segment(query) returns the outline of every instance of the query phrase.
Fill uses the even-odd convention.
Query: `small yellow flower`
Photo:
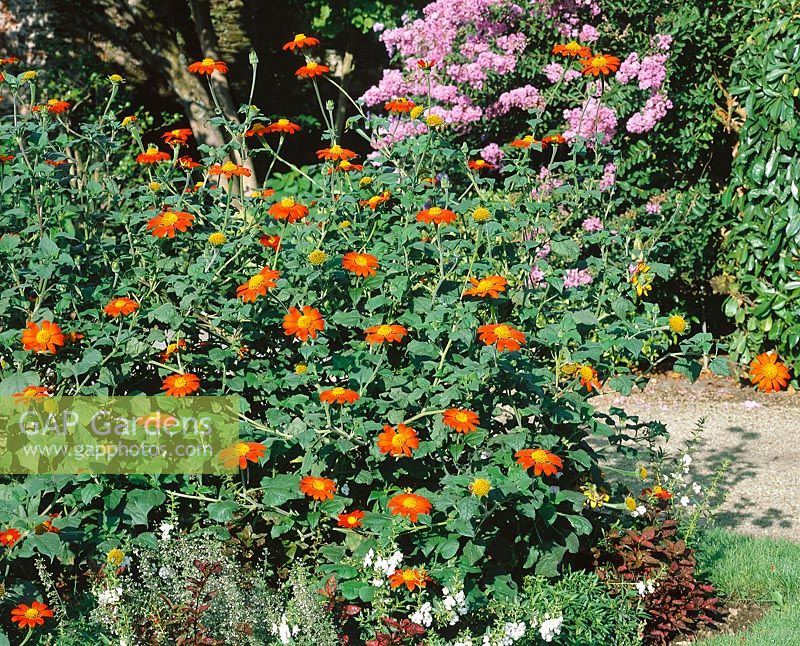
[[[419,106],[415,106],[410,112],[410,115],[411,119],[418,119],[424,112],[425,108],[422,106],[417,105]]]
[[[571,362],[573,363],[567,363],[561,366],[560,370],[563,375],[567,376],[571,376],[576,374],[583,366],[579,363]]]
[[[327,260],[328,256],[326,252],[320,249],[316,249],[308,254],[307,258],[310,263],[315,266],[321,265]]]
[[[610,499],[609,495],[601,490],[599,490],[595,484],[587,484],[579,488],[586,498],[584,505],[589,506],[594,509],[600,507]]]
[[[344,228],[348,228],[351,226],[351,222],[348,220],[344,220],[339,224],[339,228],[346,229]]]
[[[625,499],[625,506],[628,511],[631,512],[635,511],[637,508],[637,501],[631,496],[627,496]]]
[[[220,231],[216,231],[209,235],[208,239],[208,243],[214,246],[220,246],[225,243],[227,239],[224,233]]]
[[[649,474],[648,469],[644,466],[640,466],[638,474],[639,478],[643,481],[647,479]]]
[[[248,197],[255,199],[255,198],[259,198],[263,197],[261,191],[253,190],[255,191],[251,191],[248,193]]]
[[[156,192],[160,191],[162,187],[161,183],[160,183],[156,181],[153,181],[148,184],[148,187],[151,191]]]
[[[124,117],[121,123],[121,126],[125,128],[132,126],[137,120],[137,117],[133,115],[129,116]]]
[[[31,81],[35,80],[38,76],[38,71],[27,71],[22,74],[22,79],[25,81]]]
[[[308,368],[307,364],[299,363],[295,365],[294,369],[294,373],[297,375],[303,375],[307,373],[308,369]]]
[[[490,483],[488,480],[481,478],[477,478],[469,485],[469,489],[472,494],[473,495],[479,498],[486,496],[490,492],[492,488]]]
[[[359,184],[362,188],[363,187],[370,185],[373,181],[373,177],[369,176],[365,176],[361,178],[360,177]]]
[[[125,83],[125,79],[120,75],[118,74],[113,74],[107,77],[108,79],[111,83],[117,85],[115,84]]]
[[[674,315],[669,318],[669,328],[673,333],[678,334],[682,334],[686,331],[687,327],[687,323],[684,317],[680,315]]]
[[[439,128],[444,127],[445,123],[444,119],[440,116],[435,114],[432,114],[425,117],[425,122],[428,127],[435,128]]]
[[[125,553],[120,548],[114,548],[107,552],[106,558],[106,562],[110,565],[117,567],[122,564],[125,557]]]
[[[487,208],[483,207],[477,207],[473,212],[472,217],[473,221],[477,223],[482,223],[487,221],[491,219],[491,212]]]

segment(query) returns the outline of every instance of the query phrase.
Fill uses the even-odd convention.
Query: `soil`
[[[728,614],[722,622],[713,628],[703,628],[693,635],[690,639],[680,638],[673,641],[670,646],[691,646],[700,640],[707,639],[717,636],[727,636],[737,634],[745,630],[764,616],[769,610],[771,606],[756,604],[741,604],[727,607]]]
[[[654,376],[643,391],[635,391],[627,397],[612,393],[600,396],[593,401],[601,409],[616,406],[645,420],[655,420],[663,422],[671,433],[665,448],[672,454],[679,453],[700,419],[706,418],[701,445],[694,454],[689,477],[706,487],[725,460],[732,461],[722,481],[726,499],[718,511],[716,524],[746,534],[800,541],[800,441],[800,396],[797,392],[763,393],[730,379],[704,373],[695,384],[673,373]]]

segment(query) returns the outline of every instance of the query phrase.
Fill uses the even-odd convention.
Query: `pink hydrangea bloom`
[[[650,200],[645,206],[646,213],[653,215],[660,214],[662,210],[662,204],[657,201]]]
[[[593,26],[585,23],[581,29],[579,36],[579,41],[583,43],[591,43],[595,42],[599,39],[600,35],[599,31]]]
[[[616,72],[615,77],[616,81],[622,84],[626,84],[638,75],[640,64],[638,53],[632,52],[621,62],[619,70]]]
[[[531,269],[529,275],[529,286],[533,287],[537,287],[541,286],[544,282],[544,273],[538,265],[534,265]]]
[[[542,109],[545,104],[544,100],[537,88],[530,85],[524,85],[501,94],[497,101],[486,109],[486,116],[490,118],[503,115],[515,108],[523,110],[538,109]]]
[[[614,163],[607,163],[604,168],[602,176],[599,183],[599,191],[606,191],[612,188],[616,181],[616,167]]]
[[[500,146],[496,143],[490,143],[481,150],[480,154],[481,158],[493,165],[499,165],[504,157],[504,154]]]
[[[645,57],[641,62],[638,73],[638,84],[640,89],[649,89],[656,90],[660,88],[666,78],[666,66],[667,54],[653,54]]]
[[[652,42],[655,47],[663,51],[667,51],[670,50],[673,39],[672,35],[664,34],[658,34],[653,37]]]

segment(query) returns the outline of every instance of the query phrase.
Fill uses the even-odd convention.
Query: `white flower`
[[[696,495],[699,495],[702,489],[701,485],[697,483],[693,483],[692,488],[693,490]]]
[[[680,504],[684,507],[685,507],[689,506],[690,502],[690,500],[688,496],[685,495],[680,498]]]
[[[168,541],[170,538],[170,533],[174,528],[174,524],[164,522],[160,525],[159,529],[161,533],[161,541]]]
[[[640,597],[643,597],[650,593],[654,592],[655,588],[654,582],[648,579],[647,581],[640,581],[635,584],[635,586]]]
[[[349,486],[349,485],[345,483],[340,486],[339,490],[342,495],[347,496],[348,496],[350,491]]]
[[[432,607],[429,602],[425,602],[416,612],[412,614],[410,618],[412,622],[422,625],[426,627],[430,627],[433,621],[432,612]]]
[[[544,620],[539,629],[542,640],[548,643],[553,641],[553,638],[561,633],[561,629],[563,622],[563,616],[555,618],[547,619]]]
[[[687,454],[683,456],[682,460],[682,464],[685,466],[689,466],[692,462],[692,457],[688,454]]]
[[[374,587],[378,588],[383,586],[383,579],[379,578],[375,578],[372,582],[373,587]]]
[[[366,555],[365,555],[363,563],[364,567],[368,568],[372,566],[374,561],[375,554],[374,550],[370,548]]]
[[[282,644],[288,644],[292,641],[292,637],[290,628],[287,623],[285,617],[283,617],[277,631],[279,639]]]
[[[514,641],[521,639],[524,635],[526,628],[526,624],[522,621],[514,623],[515,622],[507,622],[505,625],[505,633],[508,638]]]
[[[165,566],[161,566],[159,569],[158,574],[162,579],[169,579],[173,577],[173,573],[171,569]]]
[[[638,517],[644,515],[647,511],[645,506],[643,505],[639,505],[634,510],[630,512],[633,517]]]

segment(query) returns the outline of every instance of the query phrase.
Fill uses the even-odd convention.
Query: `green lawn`
[[[752,538],[738,535],[715,528],[706,534],[699,549],[698,559],[704,572],[716,586],[723,597],[733,601],[765,602],[775,604],[768,614],[746,631],[733,637],[718,637],[698,642],[698,646],[800,646],[800,545],[788,541]]]

